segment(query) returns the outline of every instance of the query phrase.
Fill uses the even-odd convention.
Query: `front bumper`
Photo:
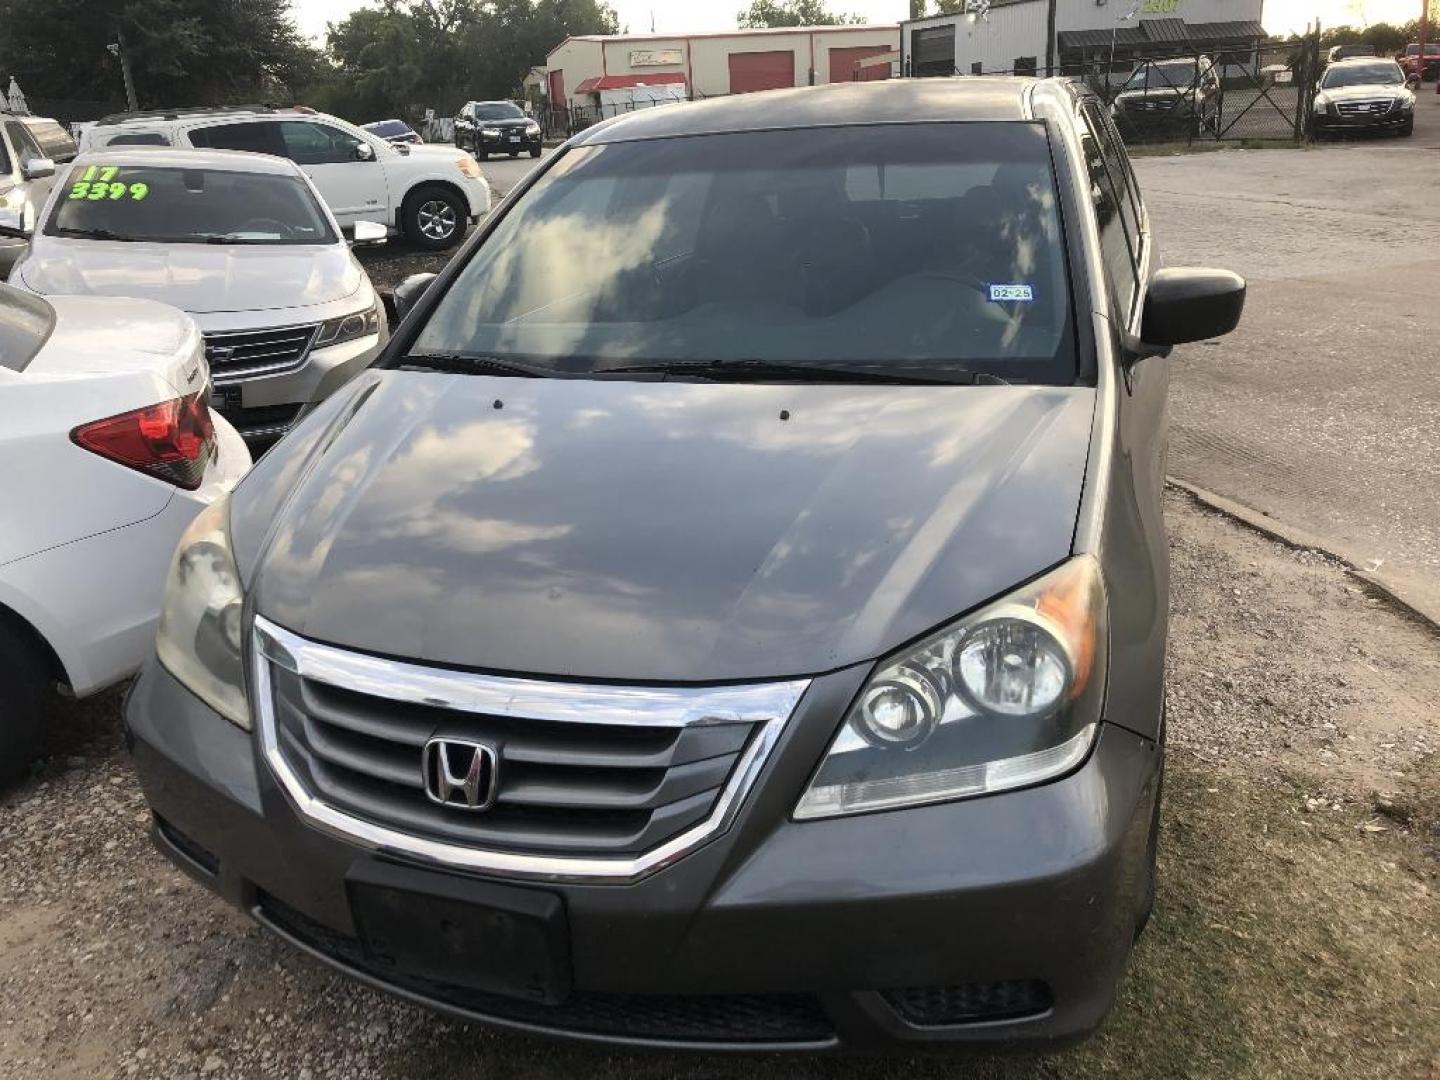
[[[511,132],[502,130],[498,136],[486,136],[478,131],[475,136],[475,143],[478,150],[482,152],[498,153],[539,152],[542,144],[542,134],[538,131],[532,135],[521,132]]]
[[[1314,123],[1316,130],[1330,132],[1395,130],[1413,123],[1413,110],[1394,109],[1384,113],[1333,114],[1327,111],[1318,111],[1314,113]]]
[[[364,959],[346,894],[346,876],[379,864],[456,884],[489,880],[415,866],[317,831],[303,823],[257,756],[253,737],[216,716],[153,661],[135,685],[126,710],[129,739],[144,790],[156,815],[158,846],[187,871],[282,936],[352,976],[452,1015],[526,1031],[609,1042],[736,1049],[822,1049],[915,1043],[1058,1044],[1088,1035],[1107,1012],[1124,969],[1148,884],[1147,842],[1159,763],[1158,747],[1120,727],[1105,724],[1091,757],[1073,775],[1036,788],[937,806],[804,823],[788,819],[799,790],[865,672],[852,670],[818,678],[792,717],[770,762],[730,830],[664,870],[633,884],[551,884],[528,886],[561,897],[569,939],[570,996],[558,1006],[462,990],[413,974],[386,974]]]
[[[233,425],[249,443],[263,443],[278,439],[294,422],[306,406],[321,400],[345,382],[369,367],[389,339],[383,320],[380,332],[340,344],[311,350],[299,367],[279,373],[239,379],[215,390],[210,406]]]

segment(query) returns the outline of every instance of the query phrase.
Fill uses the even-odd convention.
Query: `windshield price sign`
[[[141,181],[127,183],[122,179],[117,179],[121,170],[116,166],[91,166],[87,167],[80,179],[72,183],[67,197],[71,200],[87,200],[96,201],[104,199],[117,200],[128,197],[132,201],[144,200],[149,194],[149,185]]]

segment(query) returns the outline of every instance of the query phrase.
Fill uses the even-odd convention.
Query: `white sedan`
[[[379,297],[310,179],[291,161],[249,152],[130,148],[78,156],[50,195],[25,253],[10,272],[9,284],[42,295],[105,295],[157,300],[191,313],[204,333],[214,395],[211,403],[256,449],[278,438],[306,405],[321,399],[368,366],[389,337]],[[352,226],[357,242],[384,242],[385,226],[365,220]]]
[[[209,377],[199,330],[190,316],[160,303],[117,298],[37,297],[0,284],[0,512],[0,783],[22,775],[37,747],[44,694],[55,683],[77,697],[92,693],[128,676],[152,648],[163,582],[178,538],[197,513],[237,482],[250,466],[250,455],[234,428],[208,411]]]

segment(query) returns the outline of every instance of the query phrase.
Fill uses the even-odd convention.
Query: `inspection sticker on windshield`
[[[1032,286],[1028,284],[989,284],[989,301],[994,302],[1030,302],[1034,299]]]
[[[73,182],[68,194],[68,199],[97,201],[103,199],[117,200],[128,197],[132,201],[144,200],[149,194],[148,184],[141,182],[128,183],[121,179],[116,179],[120,171],[118,166],[100,166],[90,165],[81,178]]]

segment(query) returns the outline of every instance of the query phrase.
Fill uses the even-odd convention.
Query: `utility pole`
[[[127,102],[127,109],[132,112],[138,111],[138,104],[134,86],[130,59],[124,36],[123,29],[117,29],[117,43],[108,46],[108,50],[119,58],[121,64]]]

